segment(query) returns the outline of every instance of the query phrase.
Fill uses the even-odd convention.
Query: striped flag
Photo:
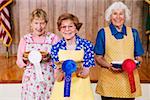
[[[149,12],[147,16],[146,29],[146,34],[150,34],[150,9],[149,7]]]
[[[8,47],[11,45],[12,39],[11,35],[10,34],[11,30],[10,21],[10,17],[9,12],[7,6],[13,1],[11,0],[0,0],[0,39],[5,46]]]

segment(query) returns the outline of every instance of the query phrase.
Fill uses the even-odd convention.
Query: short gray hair
[[[109,6],[105,12],[105,20],[109,22],[110,22],[110,17],[112,13],[113,10],[120,9],[125,10],[125,19],[126,21],[130,20],[131,16],[131,13],[129,9],[123,2],[119,1],[117,2],[115,2]]]

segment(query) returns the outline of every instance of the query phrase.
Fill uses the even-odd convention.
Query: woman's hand
[[[29,64],[29,61],[27,57],[22,57],[23,61],[26,65]]]
[[[22,57],[23,61],[29,61],[27,57]]]
[[[40,52],[42,56],[42,61],[47,62],[50,60],[51,56],[48,52]]]
[[[78,76],[76,77],[87,78],[89,74],[89,68],[77,68],[76,74]]]
[[[77,77],[79,77],[79,75],[81,72],[83,68],[81,67],[79,68],[77,68],[76,72],[75,72]]]
[[[57,73],[56,71],[55,75],[56,73],[55,77],[56,75],[55,79],[59,82],[60,82],[64,80],[64,71],[63,73],[62,69],[57,69]]]
[[[120,68],[116,68],[112,66],[111,68],[110,66],[110,70],[112,70],[114,72],[119,73],[124,71]]]
[[[124,71],[120,68],[116,68],[110,63],[105,64],[108,66],[103,66],[103,67],[108,69],[109,70],[114,71],[112,72],[118,73]]]
[[[138,66],[140,67],[143,61],[142,57],[138,56],[134,58],[136,59],[135,60],[139,61],[140,63]]]
[[[42,61],[47,62],[50,60],[50,56],[44,56],[46,57],[42,57]]]

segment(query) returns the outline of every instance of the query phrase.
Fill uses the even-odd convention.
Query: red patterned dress
[[[23,37],[20,42],[18,50],[17,61],[18,66],[21,67],[26,66],[24,72],[22,80],[22,92],[21,99],[24,100],[48,100],[50,97],[51,91],[54,83],[53,70],[51,65],[52,65],[51,61],[47,62],[41,62],[40,64],[44,81],[40,82],[37,81],[35,70],[36,65],[35,67],[34,65],[30,63],[26,65],[21,58],[22,58],[22,56],[23,52],[35,50],[42,51],[46,51],[50,53],[50,51],[52,44],[56,43],[57,40],[58,42],[58,37],[55,35],[51,33],[47,33],[42,36],[38,37],[39,36],[33,36],[32,34],[28,34]]]

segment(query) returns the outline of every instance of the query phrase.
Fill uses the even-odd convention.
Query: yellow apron
[[[132,98],[136,97],[141,96],[141,89],[139,76],[137,68],[135,71],[134,69],[134,75],[136,88],[136,92],[132,93],[131,94],[130,87],[130,86],[127,73],[123,72],[119,73],[116,73],[108,69],[104,68],[101,67],[99,71],[99,78],[96,89],[96,92],[103,96],[110,97],[127,98]],[[104,56],[107,62],[111,63],[112,61],[116,61],[120,60],[122,61],[128,58],[134,59],[134,43],[132,31],[130,27],[127,27],[127,36],[124,36],[124,38],[119,40],[117,40],[111,35],[111,31],[110,31],[109,27],[107,27],[105,28],[106,42],[106,47],[105,56]]]
[[[75,73],[75,71],[72,75],[71,84],[70,93],[70,97],[67,97],[69,98],[64,97],[64,80],[60,82],[55,81],[54,86],[52,91],[52,95],[50,96],[50,100],[84,100],[82,99],[87,100],[94,100],[94,96],[92,90],[91,83],[90,85],[90,80],[89,76],[86,78],[85,79],[77,77]],[[81,50],[76,51],[76,50],[71,51],[69,50],[60,50],[59,52],[59,56],[60,62],[65,61],[63,60],[71,59],[77,62],[79,62],[79,60],[83,61],[83,54],[84,54],[83,50],[79,51]],[[82,63],[77,63],[78,68],[81,64]],[[59,65],[56,66],[60,67]],[[74,56],[75,54],[77,56]],[[71,56],[72,54],[73,56]]]
[[[93,95],[91,86],[89,77],[86,78],[86,79],[75,77],[77,76],[72,76],[71,84],[70,95],[70,97],[66,100],[83,100],[84,97],[84,100],[94,100],[94,95]],[[52,92],[52,94],[50,98],[50,100],[65,100],[64,95],[64,81],[60,82],[55,82]]]

